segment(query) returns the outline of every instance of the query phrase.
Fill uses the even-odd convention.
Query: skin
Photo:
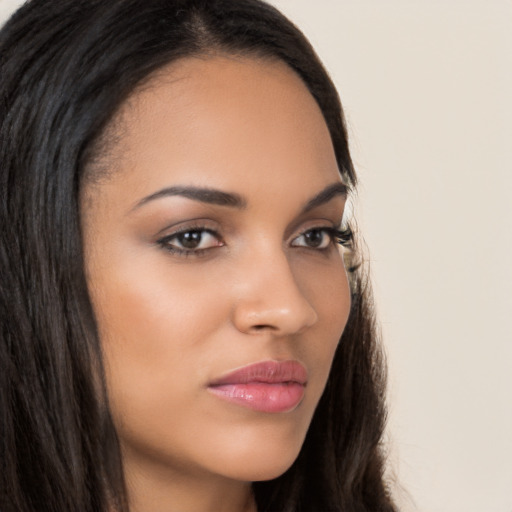
[[[186,58],[159,72],[127,101],[114,122],[116,141],[105,161],[109,171],[104,178],[86,183],[82,191],[82,214],[87,278],[104,351],[110,405],[122,447],[131,509],[136,512],[212,511],[219,512],[255,510],[250,482],[275,478],[284,472],[297,457],[327,378],[338,341],[346,323],[350,306],[349,288],[340,248],[323,229],[340,227],[345,199],[341,194],[304,213],[303,206],[325,188],[341,180],[328,130],[319,108],[301,80],[284,63],[237,57]],[[262,413],[224,400],[208,391],[208,383],[233,369],[265,360],[297,360],[307,368],[308,380],[303,401],[290,412]],[[161,195],[147,199],[162,189],[179,186],[207,187],[241,196],[244,207],[208,203],[177,195]],[[203,229],[199,249],[182,255],[176,231]],[[313,247],[303,232],[314,228],[323,248]]]

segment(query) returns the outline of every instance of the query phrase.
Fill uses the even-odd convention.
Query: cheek
[[[231,321],[237,271],[232,265],[213,268],[207,264],[194,265],[170,263],[160,252],[146,256],[112,257],[106,259],[115,263],[96,270],[91,277],[91,282],[102,283],[91,293],[104,349],[110,405],[123,446],[132,457],[149,456],[181,464],[193,461],[213,470],[249,479],[270,478],[285,470],[297,455],[328,376],[335,349],[347,319],[350,302],[347,278],[341,263],[300,259],[291,262],[298,287],[317,312],[318,320],[314,326],[289,340],[272,341],[290,345],[285,349],[308,365],[310,382],[304,403],[291,416],[280,418],[258,418],[245,411],[233,411],[218,403],[204,389],[211,371],[225,370],[238,362],[261,357],[261,346],[237,331]],[[247,467],[247,460],[254,462]]]
[[[324,265],[316,264],[305,265],[297,271],[297,279],[309,300],[317,312],[319,320],[318,325],[330,331],[341,334],[347,321],[350,308],[350,289],[348,277],[341,256],[335,255],[332,261],[328,261]]]
[[[318,322],[312,329],[307,342],[300,345],[301,354],[316,370],[318,378],[315,383],[315,394],[318,400],[323,390],[328,377],[335,352],[347,322],[351,306],[351,293],[347,274],[341,261],[336,265],[317,266],[308,273],[304,268],[301,273],[304,278],[301,285],[318,314]]]
[[[97,274],[94,282],[100,282],[102,287],[92,294],[93,304],[95,309],[104,352],[109,392],[113,408],[134,410],[140,407],[142,414],[149,414],[152,407],[160,407],[176,397],[180,398],[193,383],[201,382],[205,378],[201,371],[209,354],[208,343],[214,333],[224,325],[230,312],[225,300],[221,299],[218,287],[215,283],[184,272],[171,272],[165,261],[145,261],[144,265],[137,265],[138,258],[131,258],[129,265],[118,260],[117,265]]]
[[[189,382],[200,382],[207,377],[200,372],[210,365],[219,352],[244,356],[244,344],[228,342],[234,337],[231,322],[233,301],[230,292],[229,272],[225,269],[209,270],[207,265],[201,267],[195,266],[193,271],[185,264],[182,269],[172,270],[166,259],[159,256],[152,261],[134,257],[127,260],[117,259],[118,264],[96,276],[95,281],[101,283],[101,289],[92,295],[104,349],[111,394],[114,400],[118,394],[132,399],[149,405],[162,399],[159,391],[168,396],[175,388],[186,389]],[[326,380],[336,347],[347,320],[350,307],[350,295],[347,277],[341,265],[311,263],[309,268],[302,260],[296,273],[297,284],[318,314],[318,322],[294,343],[293,351],[319,375],[315,379],[319,392]]]

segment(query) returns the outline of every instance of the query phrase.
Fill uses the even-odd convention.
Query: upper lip
[[[270,360],[251,364],[231,371],[210,383],[210,386],[217,386],[234,384],[263,383],[271,384],[293,382],[305,385],[307,381],[307,371],[303,364],[293,360],[281,361]]]

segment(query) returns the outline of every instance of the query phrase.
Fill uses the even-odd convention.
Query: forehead
[[[125,180],[142,180],[149,191],[176,181],[180,183],[243,190],[271,183],[274,188],[280,177],[285,181],[299,180],[310,193],[311,187],[318,188],[340,178],[329,133],[321,111],[305,85],[295,72],[281,61],[224,56],[183,59],[159,71],[127,100],[117,117],[115,128],[118,132],[117,142],[113,150],[116,167],[121,167]]]

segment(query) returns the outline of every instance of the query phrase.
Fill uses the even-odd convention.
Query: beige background
[[[379,312],[390,364],[390,406],[389,439],[393,468],[403,489],[396,491],[405,512],[512,512],[512,208],[510,204],[512,192],[512,0],[273,0],[311,39],[339,87],[349,122],[352,152],[362,181],[356,210],[369,247]],[[0,0],[0,16],[3,20],[20,1]]]

